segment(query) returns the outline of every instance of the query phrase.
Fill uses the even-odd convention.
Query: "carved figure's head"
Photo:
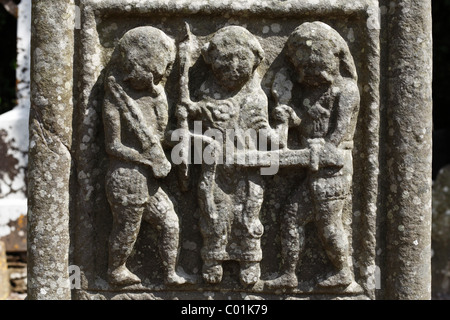
[[[128,82],[135,90],[144,90],[158,84],[167,77],[170,72],[176,56],[176,46],[174,40],[169,37],[162,31],[153,27],[147,26],[133,29],[127,32],[121,39],[118,44],[118,58],[124,73],[124,81]]]
[[[249,31],[242,27],[238,26],[229,26],[221,29],[215,33],[210,42],[205,45],[202,51],[204,59],[211,67],[214,74],[220,84],[227,89],[235,89],[240,87],[250,79],[255,70],[260,64],[264,58],[264,52],[258,40]]]
[[[321,22],[314,22],[303,24],[294,30],[287,41],[286,48],[287,57],[294,67],[300,83],[306,83],[312,85],[317,85],[327,83],[333,83],[338,76],[349,78],[356,80],[357,76],[354,61],[346,41],[342,38],[338,32],[326,24]]]

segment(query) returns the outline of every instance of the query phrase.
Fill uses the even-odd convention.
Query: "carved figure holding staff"
[[[264,52],[258,40],[245,28],[237,26],[229,26],[218,30],[203,47],[201,51],[204,60],[212,71],[197,91],[193,100],[189,94],[188,82],[190,65],[189,58],[195,46],[190,37],[179,47],[182,64],[181,77],[181,99],[177,114],[180,121],[187,128],[186,121],[200,120],[205,131],[214,130],[225,138],[230,129],[247,151],[258,144],[239,135],[250,128],[259,134],[272,134],[268,119],[268,100],[260,85],[261,79],[257,69],[264,58]],[[262,258],[261,239],[264,230],[259,218],[260,209],[263,201],[264,185],[257,168],[238,168],[214,162],[210,164],[203,163],[198,192],[201,215],[200,224],[204,242],[201,254],[203,259],[203,278],[208,283],[215,284],[221,282],[223,274],[222,262],[229,260],[239,261],[240,266],[240,280],[245,286],[258,282],[261,273],[259,264]],[[213,153],[224,154],[229,150],[217,150],[228,146],[224,142],[212,146]],[[201,138],[210,146],[216,142]]]
[[[140,27],[128,31],[119,42],[107,71],[105,84],[106,92],[103,113],[105,131],[106,149],[110,159],[106,180],[107,197],[113,214],[113,225],[109,245],[109,266],[108,270],[109,282],[114,285],[128,285],[140,283],[140,279],[127,268],[126,263],[133,249],[143,220],[157,227],[160,232],[159,247],[165,271],[165,283],[170,284],[182,284],[190,281],[176,273],[176,268],[179,240],[179,221],[171,200],[162,188],[158,179],[166,177],[171,170],[171,164],[167,159],[162,146],[164,135],[168,121],[168,103],[164,88],[165,82],[176,57],[176,47],[174,41],[160,30],[152,27]]]

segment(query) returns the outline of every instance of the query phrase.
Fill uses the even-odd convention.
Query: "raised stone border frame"
[[[274,17],[301,15],[358,14],[367,21],[369,68],[365,100],[367,108],[363,109],[368,134],[363,152],[366,156],[365,183],[363,187],[365,227],[369,231],[364,245],[369,267],[379,265],[380,287],[366,291],[370,299],[431,299],[431,170],[432,102],[431,93],[432,65],[431,42],[431,0],[400,0],[395,3],[385,0],[347,0],[283,1],[269,0],[224,2],[213,4],[203,1],[155,1],[65,0],[54,2],[42,0],[33,2],[32,35],[32,82],[30,126],[28,237],[28,299],[66,299],[77,298],[70,289],[69,268],[73,247],[71,225],[76,200],[72,198],[79,188],[75,159],[80,151],[79,137],[73,127],[78,113],[84,113],[90,93],[88,87],[98,75],[94,72],[80,77],[79,70],[96,66],[76,65],[74,57],[81,52],[90,52],[89,47],[95,41],[96,15],[106,10],[140,13],[180,13],[184,16],[201,13],[227,12],[232,16],[269,14]],[[375,281],[375,268],[367,272],[367,282]],[[79,82],[84,91],[79,92]]]

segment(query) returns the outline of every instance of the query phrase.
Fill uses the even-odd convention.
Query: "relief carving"
[[[196,99],[190,99],[188,86],[189,66],[182,63],[181,78],[181,101],[177,113],[181,123],[188,121],[200,121],[204,130],[218,131],[221,136],[226,136],[228,132],[233,132],[246,150],[252,150],[257,142],[253,140],[249,141],[239,134],[250,129],[257,133],[267,130],[270,134],[271,130],[268,120],[268,99],[260,85],[261,79],[257,69],[264,58],[264,52],[258,40],[245,28],[237,26],[229,26],[221,29],[215,33],[201,51],[204,60],[210,69],[210,75],[197,90]],[[201,251],[203,262],[203,278],[207,283],[214,284],[221,282],[223,274],[222,262],[232,260],[240,262],[240,280],[244,285],[255,284],[261,276],[260,263],[262,258],[261,239],[264,229],[259,217],[264,195],[264,182],[256,168],[238,168],[213,161],[209,164],[202,163],[202,175],[198,186],[199,204],[201,215],[200,225],[203,238],[203,247]],[[202,139],[211,149],[215,160],[219,154],[224,154],[226,145],[210,139],[193,135],[193,139]],[[181,60],[188,61],[192,53],[194,39],[190,36],[182,47]]]
[[[219,284],[223,277],[223,262],[231,260],[239,262],[240,270],[239,277],[242,285],[252,285],[260,280],[262,253],[261,239],[265,230],[260,218],[265,188],[264,179],[259,170],[268,166],[267,157],[276,153],[279,166],[304,171],[306,178],[295,186],[285,206],[280,209],[282,258],[282,276],[265,282],[268,288],[294,288],[298,286],[296,271],[305,245],[305,225],[315,223],[319,237],[335,271],[318,281],[319,287],[344,288],[355,283],[348,240],[342,219],[343,208],[350,197],[353,171],[352,148],[360,100],[355,65],[347,43],[334,29],[321,22],[303,23],[289,37],[284,51],[289,68],[282,68],[274,78],[272,94],[276,104],[272,114],[274,128],[269,125],[268,98],[261,86],[261,75],[258,69],[264,59],[265,53],[258,39],[245,28],[238,26],[224,27],[208,37],[202,46],[186,24],[186,38],[179,43],[179,101],[175,113],[178,129],[181,161],[177,163],[181,190],[188,191],[190,178],[189,155],[192,145],[200,143],[202,152],[208,150],[212,160],[201,162],[201,173],[197,180],[198,205],[203,246],[201,250],[203,280],[209,284]],[[173,205],[159,180],[168,176],[172,166],[165,154],[163,146],[175,143],[165,143],[169,116],[165,85],[176,58],[177,49],[174,41],[160,30],[152,27],[139,27],[127,32],[119,42],[111,60],[105,83],[104,120],[107,152],[110,158],[106,181],[107,196],[113,215],[113,226],[109,241],[109,282],[114,285],[140,284],[140,279],[126,268],[126,263],[135,245],[142,219],[160,229],[160,252],[165,268],[167,284],[193,283],[192,279],[175,273],[179,238],[179,221]],[[215,132],[223,138],[233,132],[232,142],[233,154],[256,154],[261,156],[256,162],[242,164],[223,162],[224,153],[228,155],[230,145],[217,140]],[[202,58],[208,70],[200,87],[190,88],[190,70]],[[289,133],[295,130],[300,138],[295,149],[289,147]],[[272,145],[271,150],[261,148],[261,136]],[[189,131],[197,120],[201,125],[201,132]]]
[[[179,239],[179,220],[172,203],[167,194],[161,187],[158,179],[166,177],[171,169],[171,164],[165,155],[162,143],[168,120],[168,103],[164,88],[165,83],[176,56],[175,42],[160,30],[152,27],[138,27],[127,32],[119,42],[108,69],[105,84],[105,95],[103,115],[105,130],[106,148],[110,159],[106,180],[106,192],[113,216],[113,225],[109,243],[109,260],[108,275],[110,284],[122,286],[140,283],[142,281],[126,267],[126,263],[133,249],[143,220],[155,226],[160,232],[159,242],[160,253],[165,269],[165,280],[167,284],[182,284],[189,281],[175,272]]]
[[[315,223],[321,241],[329,259],[335,267],[334,273],[318,280],[319,287],[347,287],[355,281],[351,266],[348,238],[343,226],[342,215],[343,207],[350,194],[352,184],[353,166],[352,156],[353,140],[360,100],[356,70],[353,58],[345,41],[334,29],[321,22],[304,23],[291,34],[286,44],[286,54],[292,70],[292,76],[300,87],[302,105],[289,105],[291,94],[285,84],[277,83],[277,79],[285,79],[289,76],[285,70],[277,77],[272,90],[278,105],[273,113],[286,133],[290,127],[298,131],[302,138],[301,147],[310,151],[309,164],[302,170],[306,170],[306,179],[296,186],[281,214],[282,258],[283,258],[282,277],[266,282],[269,287],[297,287],[298,283],[296,273],[297,266],[304,248],[305,240],[305,225],[311,222]],[[288,145],[285,140],[282,145]]]

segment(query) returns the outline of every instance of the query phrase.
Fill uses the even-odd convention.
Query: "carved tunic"
[[[206,200],[201,200],[204,214],[201,223],[202,231],[204,235],[205,243],[202,254],[204,260],[213,261],[235,260],[240,261],[260,261],[262,257],[262,251],[259,243],[264,229],[259,219],[259,213],[263,200],[263,181],[256,169],[247,169],[237,171],[235,167],[228,167],[221,165],[216,165],[212,186],[205,181],[212,177],[204,177],[204,181],[200,183],[200,198],[213,198],[214,205],[208,205]],[[218,129],[225,135],[227,130],[232,129],[246,151],[251,145],[256,146],[256,141],[245,140],[245,132],[250,129],[257,132],[262,129],[269,129],[267,106],[267,98],[261,88],[254,89],[255,78],[234,96],[223,100],[216,100],[206,95],[202,96],[201,107],[198,117],[203,120],[204,129]],[[227,146],[224,142],[224,153]]]

